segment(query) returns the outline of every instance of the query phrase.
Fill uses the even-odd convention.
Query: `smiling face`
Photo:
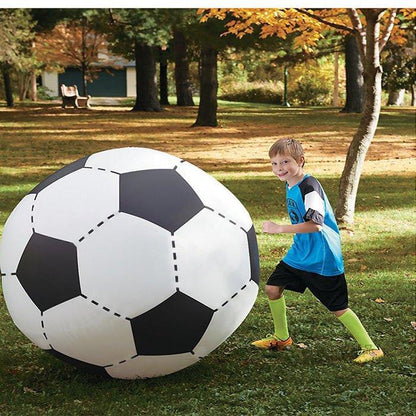
[[[290,187],[296,184],[302,180],[304,175],[302,167],[304,163],[303,155],[297,162],[292,156],[286,155],[278,154],[271,158],[272,169],[274,174],[282,181],[287,182]]]

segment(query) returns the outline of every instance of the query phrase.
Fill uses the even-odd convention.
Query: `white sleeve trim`
[[[304,198],[305,208],[306,213],[309,209],[319,212],[324,218],[325,214],[325,205],[324,201],[317,191],[313,191],[311,192],[306,194]]]

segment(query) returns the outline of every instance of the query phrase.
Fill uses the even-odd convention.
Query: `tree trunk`
[[[336,208],[336,218],[340,228],[349,229],[353,228],[354,221],[355,205],[359,182],[365,158],[369,147],[374,136],[378,121],[381,105],[381,87],[382,69],[380,65],[379,41],[380,29],[380,25],[378,19],[382,12],[380,9],[362,9],[367,21],[366,34],[366,53],[364,65],[365,91],[365,101],[363,114],[358,128],[349,147],[343,172],[340,180],[339,195],[338,202]]]
[[[160,104],[163,105],[169,105],[168,96],[168,77],[167,66],[168,68],[167,61],[167,56],[166,50],[162,49],[160,49],[160,69],[159,73],[160,93]]]
[[[346,81],[346,102],[344,107],[340,112],[353,113],[360,113],[363,111],[364,101],[364,89],[363,66],[357,42],[357,38],[353,35],[347,35],[345,39],[345,59]]]
[[[392,105],[399,106],[403,105],[405,92],[405,89],[402,89],[394,91],[389,91],[389,95],[387,105]]]
[[[34,69],[31,73],[30,78],[31,76],[30,89],[30,99],[33,101],[37,101],[37,86],[36,73]]]
[[[339,103],[339,52],[335,50],[334,55],[334,76],[333,97],[333,105],[334,107],[338,107]]]
[[[3,76],[5,93],[7,107],[13,107],[14,103],[12,89],[10,77],[10,70],[8,66],[7,65],[2,68],[2,72]]]
[[[153,47],[136,41],[135,46],[136,76],[136,102],[132,110],[133,111],[163,111],[157,97],[157,86],[156,61]]]
[[[87,96],[88,91],[87,84],[87,69],[85,65],[83,63],[81,68],[82,76],[82,94],[83,96]]]
[[[411,106],[416,106],[416,96],[415,85],[412,85],[411,90]]]
[[[194,106],[189,73],[189,63],[187,53],[187,48],[186,39],[182,31],[174,31],[174,45],[175,67],[175,78],[177,102],[177,106]]]
[[[201,51],[201,62],[200,85],[200,101],[197,119],[193,126],[209,126],[214,127],[218,126],[217,115],[217,92],[218,88],[217,71],[217,50],[210,46],[203,45]]]

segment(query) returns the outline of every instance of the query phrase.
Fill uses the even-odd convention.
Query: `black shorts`
[[[348,295],[347,286],[344,273],[333,276],[324,276],[314,273],[300,270],[292,267],[281,261],[277,266],[267,281],[267,285],[284,287],[289,290],[303,294],[307,287],[321,303],[331,311],[336,311],[348,308]]]

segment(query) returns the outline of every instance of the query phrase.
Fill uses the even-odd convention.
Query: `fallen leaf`
[[[24,394],[25,393],[35,394],[39,394],[38,392],[28,387],[23,387]]]
[[[364,271],[368,268],[367,267],[366,265],[361,265],[361,266],[360,270],[363,271]]]
[[[381,303],[385,303],[385,300],[382,298],[379,298],[375,299],[375,302],[380,304]]]
[[[352,259],[348,259],[347,262],[348,263],[352,263],[361,261],[357,258],[350,258]]]
[[[306,344],[302,343],[298,343],[296,344],[297,346],[298,347],[302,349],[307,349],[308,347]]]
[[[387,322],[391,322],[394,320],[391,318],[382,318]]]
[[[414,330],[415,329],[416,331],[416,321],[411,321],[410,323]]]

